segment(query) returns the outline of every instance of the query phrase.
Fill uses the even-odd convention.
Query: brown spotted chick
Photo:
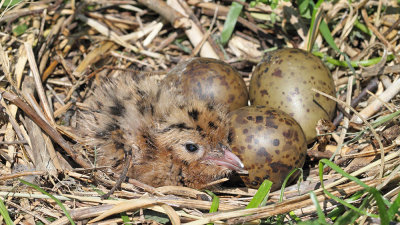
[[[211,101],[203,100],[193,97],[189,98],[179,94],[177,90],[164,88],[151,78],[146,78],[136,82],[135,75],[121,74],[116,78],[108,79],[95,89],[93,95],[86,101],[88,109],[81,112],[78,121],[78,132],[82,137],[85,144],[93,147],[97,156],[97,166],[110,166],[115,173],[122,173],[125,151],[133,154],[127,176],[156,187],[170,185],[186,186],[196,188],[200,188],[211,182],[226,176],[233,170],[243,170],[243,165],[239,158],[231,152],[228,143],[227,111],[224,107]]]

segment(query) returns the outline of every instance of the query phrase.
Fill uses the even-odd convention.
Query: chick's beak
[[[225,154],[221,157],[210,157],[206,159],[209,160],[213,162],[217,165],[225,167],[231,170],[238,171],[244,171],[244,165],[240,159],[233,153],[227,148],[225,147],[226,148],[222,148],[224,153]]]

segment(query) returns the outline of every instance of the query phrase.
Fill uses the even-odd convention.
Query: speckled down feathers
[[[223,157],[224,153],[223,149],[227,148],[228,132],[226,112],[225,107],[210,101],[200,100],[194,97],[185,97],[179,94],[172,88],[167,89],[159,85],[154,79],[148,78],[137,80],[133,74],[120,74],[118,77],[106,80],[94,90],[93,95],[85,101],[89,109],[80,112],[78,119],[78,132],[82,138],[83,143],[94,148],[97,155],[97,166],[110,166],[112,171],[120,173],[123,167],[124,151],[132,151],[133,158],[127,176],[153,186],[176,185],[198,188],[202,187],[208,183],[225,176],[231,171],[227,168],[216,165],[206,158],[214,158]],[[188,152],[185,147],[189,143],[195,144],[199,149],[195,152]]]

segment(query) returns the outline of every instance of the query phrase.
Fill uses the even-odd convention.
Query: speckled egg
[[[315,126],[320,119],[331,120],[335,111],[335,102],[311,90],[314,88],[330,95],[335,96],[335,86],[330,72],[319,58],[308,52],[298,49],[281,49],[266,54],[263,59],[256,67],[251,78],[249,92],[250,100],[252,105],[263,105],[279,109],[287,113],[296,119],[303,129],[308,143],[312,142],[316,136]]]
[[[211,98],[217,102],[229,105],[229,111],[248,105],[248,93],[247,88],[240,74],[228,64],[220,60],[208,58],[193,58],[179,64],[169,72],[163,82],[165,84],[180,88],[185,95],[197,95],[201,97]]]
[[[307,148],[305,136],[300,126],[292,117],[280,110],[274,109],[264,106],[247,106],[230,112],[230,131],[229,140],[232,151],[241,159],[244,164],[245,168],[249,172],[248,176],[240,176],[247,186],[253,188],[258,188],[261,183],[266,179],[273,181],[272,190],[280,188],[285,178],[292,169],[302,167],[305,161]]]

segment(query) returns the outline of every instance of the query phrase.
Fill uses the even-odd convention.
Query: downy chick
[[[88,109],[81,112],[78,118],[78,132],[83,139],[83,143],[92,147],[97,155],[97,166],[110,166],[113,172],[122,173],[125,152],[132,152],[132,159],[127,176],[155,187],[169,185],[187,186],[194,188],[200,188],[213,181],[225,177],[233,170],[239,171],[243,169],[243,165],[239,158],[231,152],[228,143],[227,111],[223,106],[207,100],[201,100],[194,96],[189,98],[182,95],[174,88],[168,88],[161,86],[152,78],[137,79],[135,74],[121,74],[117,77],[105,80],[95,89],[93,94],[86,102]]]

